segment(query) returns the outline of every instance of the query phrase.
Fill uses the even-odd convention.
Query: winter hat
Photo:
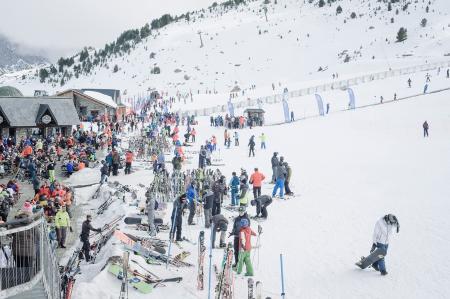
[[[238,208],[238,212],[245,212],[246,211],[245,207],[242,206]]]
[[[249,221],[245,218],[244,218],[240,220],[240,226],[243,228],[245,228],[249,226]]]
[[[32,210],[33,210],[32,206],[30,202],[26,201],[23,206],[22,208],[22,212],[23,212],[27,213],[32,214]]]
[[[251,202],[250,202],[252,206],[255,206],[256,204],[256,200],[251,200]]]

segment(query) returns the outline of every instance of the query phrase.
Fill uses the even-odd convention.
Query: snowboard
[[[364,269],[371,265],[375,262],[383,258],[386,255],[387,251],[381,248],[378,248],[375,250],[368,256],[355,263],[356,265],[362,269]]]
[[[130,285],[141,293],[146,294],[150,293],[153,289],[152,285],[146,282],[141,278],[128,271],[127,275],[128,277],[128,281],[129,285]],[[108,268],[108,272],[116,276],[117,278],[122,279],[123,275],[123,270],[121,265],[115,264],[111,264]]]

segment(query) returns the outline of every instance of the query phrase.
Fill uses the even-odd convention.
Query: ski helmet
[[[240,226],[244,228],[249,226],[249,221],[245,218],[244,218],[240,220]]]

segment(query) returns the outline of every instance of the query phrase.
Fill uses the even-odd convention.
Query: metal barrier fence
[[[53,299],[60,298],[61,293],[60,288],[61,284],[60,280],[59,267],[54,250],[50,241],[48,228],[42,213],[29,217],[13,220],[1,225],[9,228],[0,228],[0,298],[6,298],[29,291],[39,284],[42,289],[43,296]]]
[[[289,98],[299,97],[325,91],[337,89],[347,89],[348,87],[376,80],[380,80],[392,77],[427,71],[434,70],[440,67],[443,68],[450,67],[450,61],[445,61],[443,62],[438,62],[426,64],[395,69],[387,71],[382,71],[346,79],[333,81],[325,84],[321,84],[292,91],[289,92]],[[233,103],[235,108],[239,108],[255,106],[259,103],[272,104],[282,101],[283,94],[277,94],[268,96],[255,98],[237,102]],[[217,105],[217,106],[199,109],[183,111],[179,111],[181,115],[186,116],[190,115],[201,116],[208,116],[215,113],[226,113],[228,108],[227,105]]]

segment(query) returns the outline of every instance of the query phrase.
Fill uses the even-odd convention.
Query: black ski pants
[[[233,244],[234,248],[234,254],[235,262],[236,266],[238,264],[239,256],[239,236],[234,236]]]
[[[216,215],[221,213],[221,202],[219,201],[214,200],[213,202],[212,211],[212,216]]]
[[[181,217],[177,217],[175,221],[175,224],[171,224],[173,225],[173,232],[171,229],[170,236],[172,239],[176,234],[176,239],[177,241],[181,241],[182,239],[182,235],[181,237],[182,231],[182,219]]]
[[[255,154],[254,147],[250,147],[249,150],[249,157],[250,157],[252,153],[253,157],[255,157]]]
[[[261,196],[261,187],[253,187],[253,191],[254,199],[255,199],[260,196]]]
[[[91,244],[90,246],[89,238],[85,238],[87,239],[81,239],[81,240],[83,243],[82,250],[84,255],[85,261],[89,261],[91,257],[90,256],[90,250]]]

